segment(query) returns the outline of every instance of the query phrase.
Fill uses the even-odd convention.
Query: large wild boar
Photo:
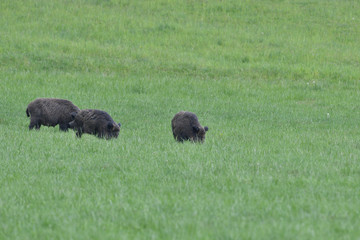
[[[117,138],[119,134],[120,130],[121,124],[114,121],[109,114],[104,111],[92,109],[86,109],[82,110],[76,114],[75,112],[73,115],[73,120],[69,124],[70,127],[77,131],[76,136],[80,138],[83,133],[91,134],[96,136],[100,138],[104,138],[108,139],[113,138]]]
[[[55,126],[59,124],[59,129],[63,131],[67,131],[69,127],[69,122],[72,121],[72,113],[76,113],[81,110],[70,101],[62,99],[48,98],[37,98],[29,104],[26,110],[27,117],[30,117],[29,131],[35,127],[36,130],[40,129],[41,125],[48,126]]]
[[[171,123],[173,135],[176,141],[182,142],[185,140],[189,140],[195,142],[199,142],[203,143],[205,140],[205,134],[208,130],[208,126],[202,127],[200,124],[196,115],[195,114],[191,112],[181,111],[174,116]]]

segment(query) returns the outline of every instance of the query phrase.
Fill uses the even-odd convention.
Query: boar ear
[[[71,115],[72,119],[74,120],[77,114],[77,112],[72,112]]]
[[[121,127],[122,126],[121,123],[118,123],[118,126]]]
[[[107,127],[109,130],[113,128],[113,123],[109,122],[108,121]]]
[[[196,134],[197,133],[199,132],[199,128],[197,126],[193,126],[193,130]]]
[[[204,128],[205,131],[208,131],[209,129],[206,125]]]

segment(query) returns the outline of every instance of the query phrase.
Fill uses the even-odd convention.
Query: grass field
[[[251,1],[185,0],[123,1],[109,0],[0,0],[0,239],[360,239],[360,90],[360,2],[349,0],[257,0]],[[73,132],[60,132],[58,128],[43,127],[38,131],[28,131],[29,120],[24,113],[28,103],[38,97],[52,97],[68,99],[81,108],[105,109],[117,122],[122,122],[122,129],[118,139],[106,141],[87,134],[78,140]],[[173,115],[182,110],[192,111],[198,115],[201,124],[209,126],[205,144],[175,143],[170,124]]]

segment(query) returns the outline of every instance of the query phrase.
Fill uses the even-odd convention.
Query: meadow
[[[0,0],[0,239],[328,239],[360,239],[360,131],[359,127],[360,113],[360,1],[350,0],[230,0],[226,1],[212,0],[160,0],[148,1],[132,0]],[[38,97],[67,98],[79,107],[106,110],[122,127],[119,138],[108,141],[86,134],[78,140],[73,131],[60,132],[58,127],[43,127],[38,131],[28,131],[29,120],[25,113],[27,104]],[[173,116],[182,109],[196,113],[201,124],[209,127],[204,144],[178,143],[173,139],[170,122]]]

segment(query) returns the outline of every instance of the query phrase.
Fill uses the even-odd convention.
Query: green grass
[[[360,128],[360,90],[360,2],[348,0],[198,1],[148,1],[84,0],[40,1],[1,0],[0,6],[0,239],[360,239]],[[116,121],[122,123],[122,129],[118,139],[107,141],[89,135],[77,140],[74,132],[59,132],[58,128],[42,127],[40,131],[28,131],[29,120],[24,113],[28,103],[38,97],[52,97],[68,99],[81,108],[94,108],[107,111]],[[175,113],[182,110],[192,111],[198,115],[201,124],[209,126],[205,144],[178,144],[173,139],[170,122]]]

